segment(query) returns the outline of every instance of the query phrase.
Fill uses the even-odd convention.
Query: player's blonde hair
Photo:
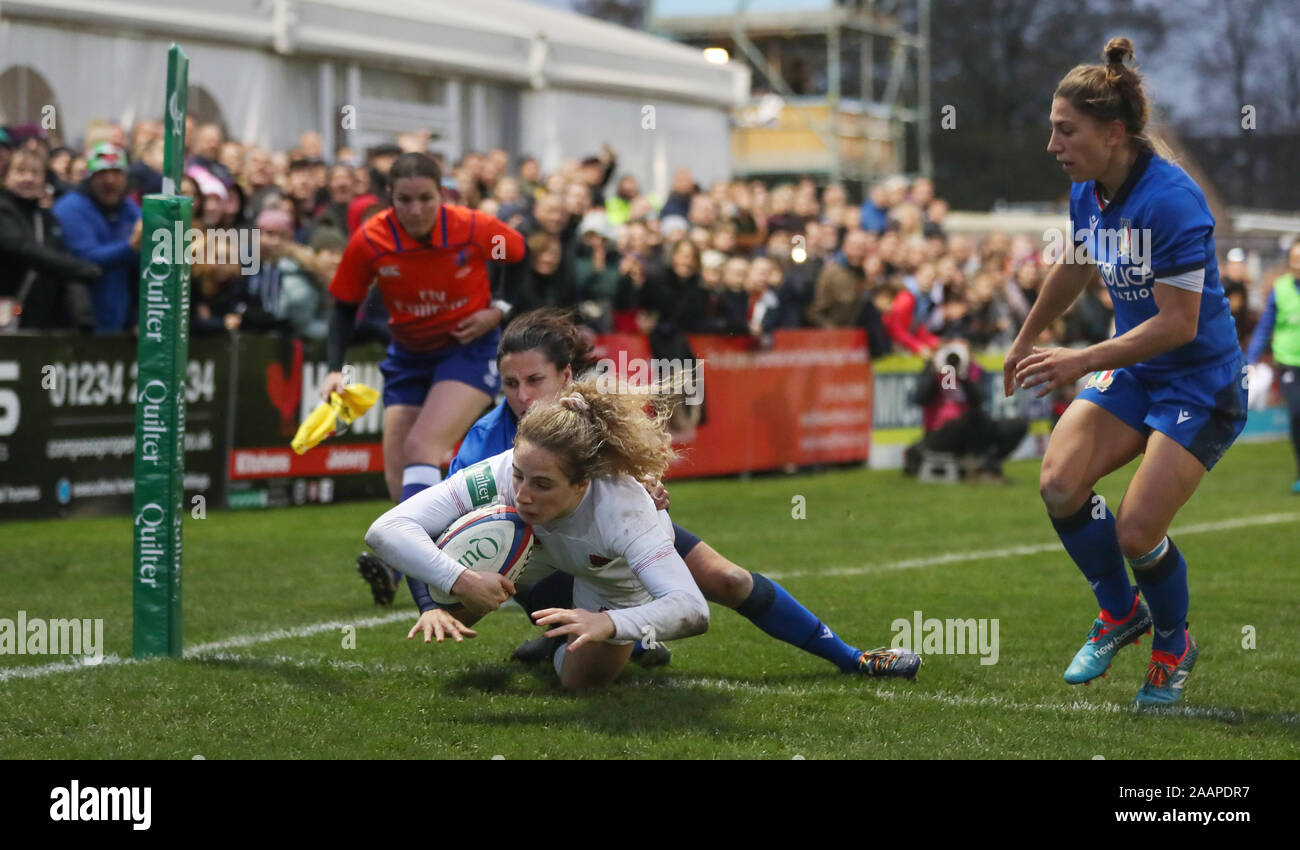
[[[667,426],[675,402],[660,393],[643,391],[612,393],[598,391],[595,378],[565,385],[554,402],[534,404],[519,421],[517,438],[554,453],[572,484],[598,477],[627,474],[640,481],[658,481],[675,456]]]
[[[1158,136],[1147,129],[1151,116],[1151,106],[1143,86],[1143,77],[1136,71],[1134,46],[1128,38],[1118,37],[1109,40],[1103,52],[1105,65],[1080,64],[1074,67],[1059,83],[1053,97],[1066,100],[1077,110],[1102,123],[1121,120],[1129,136],[1138,147],[1152,149],[1166,159],[1173,159],[1173,152]]]

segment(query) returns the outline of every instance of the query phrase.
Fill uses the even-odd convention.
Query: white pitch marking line
[[[223,650],[248,646],[275,641],[310,636],[323,632],[336,631],[346,627],[368,628],[410,618],[411,614],[403,612],[351,621],[331,621],[247,635],[237,635],[221,640],[198,645],[185,649],[183,654],[185,658],[201,657],[219,653]],[[16,679],[38,678],[50,674],[77,671],[112,665],[133,664],[155,659],[134,659],[110,654],[103,657],[99,663],[87,663],[79,658],[75,658],[43,665],[0,668],[0,682]]]
[[[366,628],[383,625],[405,619],[409,620],[412,615],[406,612],[395,613],[352,621],[332,621],[276,630],[250,635],[238,635],[218,641],[197,645],[183,651],[186,657],[211,653],[223,650],[279,640],[310,636],[323,632],[340,630],[345,627]]]
[[[944,564],[997,559],[1062,551],[1060,541],[1050,543],[1014,546],[996,549],[967,552],[951,552],[938,555],[902,560],[890,564],[793,570],[778,572],[763,572],[770,578],[778,580],[810,576],[852,576],[911,569]],[[1170,530],[1171,536],[1181,536],[1257,526],[1300,521],[1300,513],[1290,512],[1179,526]]]
[[[914,558],[883,565],[765,573],[771,578],[782,579],[814,575],[825,576],[859,575],[871,573],[911,569],[927,566],[1043,553],[1060,550],[1058,542],[1050,544],[1035,544],[964,553],[949,553],[923,558]],[[331,621],[249,635],[239,635],[189,648],[183,652],[186,658],[226,649],[306,636],[350,626],[361,628],[382,625],[411,617],[410,613],[394,613],[388,615],[353,621]],[[134,659],[111,654],[103,657],[98,664],[89,664],[77,658],[41,665],[0,668],[0,682],[18,679],[38,678],[55,673],[72,672],[112,665],[143,663]],[[1183,535],[1289,522],[1300,520],[1300,512],[1271,514],[1190,525],[1171,530],[1173,534]]]

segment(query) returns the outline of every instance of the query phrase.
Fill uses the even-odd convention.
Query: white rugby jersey
[[[656,640],[670,640],[701,633],[707,629],[708,606],[674,545],[672,523],[666,512],[657,511],[645,488],[629,476],[593,478],[576,510],[553,523],[532,526],[547,563],[589,585],[607,606],[616,630],[613,640],[641,640],[648,626]],[[433,541],[455,520],[477,508],[499,503],[514,507],[513,448],[468,467],[399,504],[375,521],[366,535],[366,542],[390,565],[448,593],[464,569],[439,549]],[[540,557],[536,546],[532,558]]]

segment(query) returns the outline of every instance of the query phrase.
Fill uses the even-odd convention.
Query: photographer
[[[1027,432],[1028,422],[1024,419],[993,420],[984,408],[985,394],[981,386],[982,369],[972,360],[968,344],[962,340],[956,340],[940,348],[919,374],[914,400],[923,408],[924,437],[904,452],[904,474],[916,475],[920,468],[923,451],[942,452],[979,459],[981,479],[1006,483],[1001,470],[1003,461],[1015,450]]]

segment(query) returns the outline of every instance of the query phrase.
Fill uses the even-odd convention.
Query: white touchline
[[[387,615],[348,621],[333,621],[270,631],[251,635],[235,636],[218,641],[193,646],[184,651],[184,656],[202,655],[221,650],[246,646],[278,640],[310,636],[322,632],[337,631],[346,626],[365,628],[382,625],[401,620],[409,620],[411,616],[407,611]]]
[[[367,628],[410,619],[410,613],[396,613],[388,615],[349,621],[331,621],[247,635],[238,635],[218,641],[197,645],[184,650],[184,657],[208,656],[226,649],[242,647],[268,642],[309,636],[323,632],[337,631],[346,626]],[[113,665],[146,663],[157,658],[138,660],[110,654],[105,656],[99,664],[85,664],[78,661],[61,662],[43,665],[0,668],[0,682],[16,679],[36,678],[55,673],[69,672]]]
[[[882,565],[764,573],[770,578],[781,579],[804,576],[845,576],[910,569],[944,564],[1038,554],[1060,550],[1060,542],[1036,544],[973,552],[956,552],[921,558],[910,559]],[[246,635],[238,635],[188,648],[183,652],[186,658],[211,654],[222,650],[287,639],[310,636],[321,632],[336,631],[345,626],[367,628],[410,619],[409,611],[351,621],[331,621]],[[99,664],[85,664],[79,661],[68,661],[36,666],[0,667],[0,682],[16,679],[38,678],[52,674],[78,671],[116,665],[146,663],[157,659],[138,660],[107,654]],[[1173,535],[1185,535],[1296,521],[1300,521],[1300,512],[1271,514],[1183,526],[1169,531]]]
[[[965,552],[953,552],[898,561],[890,564],[763,572],[767,577],[777,580],[810,576],[851,576],[919,568],[944,564],[995,559],[1063,551],[1059,540],[1048,543],[1012,546],[996,549]],[[1182,536],[1256,526],[1300,521],[1300,513],[1290,512],[1186,525],[1170,529],[1170,536]]]

